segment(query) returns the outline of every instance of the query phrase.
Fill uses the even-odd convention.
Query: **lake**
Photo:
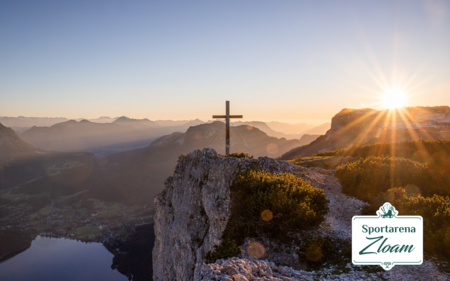
[[[0,264],[0,280],[5,281],[41,281],[54,280],[77,281],[96,281],[100,280],[119,281],[128,281],[127,277],[116,270],[111,269],[113,255],[100,243],[85,243],[74,240],[59,238],[49,238],[38,236],[32,242],[31,247],[25,251],[1,263]]]

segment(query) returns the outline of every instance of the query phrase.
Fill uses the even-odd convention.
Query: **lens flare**
[[[278,152],[278,147],[275,143],[271,143],[267,145],[266,150],[269,154],[274,154]]]
[[[312,244],[305,250],[305,254],[308,260],[313,261],[317,261],[322,258],[323,254],[321,249],[318,245],[314,244]]]
[[[270,221],[273,217],[273,213],[269,210],[264,210],[261,214],[261,218],[265,221]]]
[[[264,247],[261,243],[257,242],[252,242],[247,248],[247,254],[251,257],[255,259],[259,259],[260,258],[264,255],[265,251]]]
[[[418,197],[420,195],[420,191],[418,187],[416,185],[412,184],[409,184],[405,186],[405,195],[408,197]]]

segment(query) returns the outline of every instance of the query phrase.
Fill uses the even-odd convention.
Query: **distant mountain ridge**
[[[106,116],[100,116],[102,117],[91,119],[87,119],[88,121],[96,123],[111,123],[117,119],[118,118],[113,118]]]
[[[29,143],[42,149],[49,150],[66,152],[85,151],[96,153],[105,154],[134,149],[147,146],[158,137],[175,132],[185,132],[189,127],[204,123],[202,120],[192,120],[182,125],[166,127],[161,127],[157,122],[146,119],[133,119],[123,116],[115,119],[113,123],[96,123],[84,119],[79,121],[71,120],[56,124],[49,127],[33,127],[20,134],[20,137]]]
[[[151,142],[152,137],[144,132],[129,125],[123,125],[119,122],[115,123],[94,123],[87,120],[78,121],[72,120],[68,121],[56,124],[50,127],[33,127],[19,135],[23,140],[37,147],[47,150],[71,152],[80,151],[92,151],[103,148],[110,148],[112,149],[123,146],[127,146],[131,149],[137,146],[144,146]]]
[[[268,121],[270,122],[265,122],[269,127],[278,132],[282,132],[286,134],[297,134],[302,133],[314,127],[313,125],[305,123],[300,123],[292,124],[275,121]]]
[[[130,126],[137,129],[145,130],[151,128],[160,127],[160,126],[157,122],[151,121],[147,118],[143,119],[134,119],[123,116],[118,118],[114,121],[111,123],[126,125]]]
[[[450,138],[450,107],[446,106],[437,106],[435,107],[409,107],[392,110],[384,110],[380,111],[372,109],[343,109],[332,118],[332,122],[331,129],[324,135],[320,137],[308,145],[296,148],[284,154],[280,159],[289,159],[295,157],[309,156],[316,153],[345,148],[353,144],[364,145],[364,144],[380,142],[393,142],[423,139],[427,140],[440,139],[446,139]]]
[[[175,132],[186,132],[190,127],[194,127],[203,124],[210,124],[198,119],[189,121],[181,125],[163,127],[158,122],[145,119],[134,119],[123,116],[116,118],[112,123],[97,123],[83,119],[79,121],[71,120],[55,124],[49,127],[33,127],[20,134],[21,138],[30,144],[45,150],[59,151],[64,152],[86,151],[101,154],[109,154],[121,151],[129,150],[147,146],[158,137],[169,135]],[[270,136],[280,138],[285,138],[289,140],[300,140],[299,145],[306,144],[314,139],[314,135],[305,136],[302,140],[304,134],[292,135],[288,135],[272,130],[266,123],[257,121],[232,123],[232,130],[236,130],[239,125],[243,124],[260,129]],[[178,124],[169,122],[164,124]]]
[[[17,117],[6,117],[0,118],[0,123],[7,127],[11,128],[18,133],[21,133],[30,128],[34,126],[51,126],[55,124],[68,121],[69,119],[62,117],[28,117],[21,116]]]

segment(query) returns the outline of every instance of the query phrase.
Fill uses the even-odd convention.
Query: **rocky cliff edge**
[[[254,159],[226,157],[219,157],[215,150],[207,148],[201,151],[197,150],[185,156],[180,156],[173,175],[166,180],[164,191],[157,195],[154,200],[156,208],[155,223],[155,230],[156,240],[153,252],[153,260],[154,280],[191,280],[198,275],[206,253],[221,242],[221,237],[230,216],[230,192],[229,187],[238,172],[243,171],[251,167],[261,169],[275,173],[289,172],[296,167],[289,163],[265,157]]]

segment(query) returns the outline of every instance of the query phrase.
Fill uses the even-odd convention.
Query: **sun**
[[[392,89],[387,91],[386,91],[383,97],[383,103],[386,108],[393,109],[397,108],[402,107],[405,105],[406,99],[406,95],[403,91],[396,89]]]

